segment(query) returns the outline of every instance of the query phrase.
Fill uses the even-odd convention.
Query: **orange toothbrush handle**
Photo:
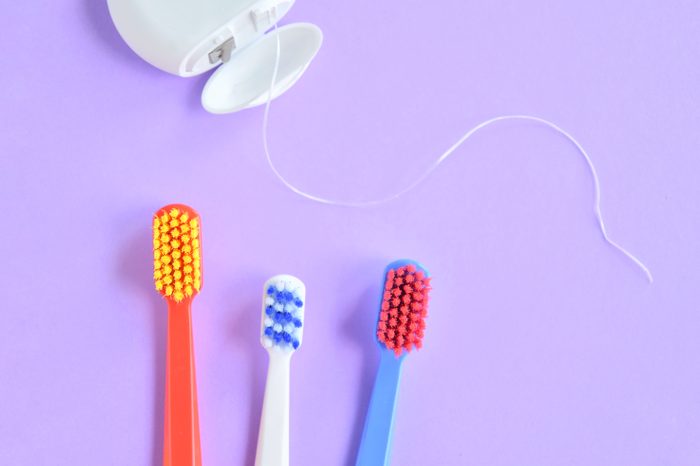
[[[201,466],[201,456],[195,372],[194,351],[191,320],[191,300],[187,299],[179,303],[168,300],[168,335],[166,373],[164,443],[163,466]]]

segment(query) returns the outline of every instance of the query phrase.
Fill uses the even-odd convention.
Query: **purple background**
[[[205,76],[185,80],[162,73],[138,59],[118,37],[102,0],[6,2],[0,21],[3,60],[0,141],[0,202],[2,206],[0,365],[0,465],[160,465],[166,311],[151,283],[150,216],[159,206],[175,201],[190,203],[203,215],[205,286],[195,305],[195,329],[204,463],[209,466],[253,464],[267,356],[257,341],[261,287],[266,277],[283,272],[299,275],[309,287],[305,343],[292,362],[292,465],[345,465],[353,463],[377,360],[372,329],[383,267],[390,260],[406,256],[422,261],[435,276],[425,349],[406,360],[395,429],[393,465],[696,465],[700,463],[700,234],[700,85],[700,5],[696,2],[403,1],[299,2],[284,22],[311,21],[323,28],[326,42],[305,77],[271,108],[271,149],[281,172],[302,188],[323,195],[355,199],[388,194],[414,177],[466,130],[486,118],[505,113],[530,113],[550,119],[572,132],[590,152],[601,175],[604,214],[612,237],[648,263],[657,280],[651,287],[637,268],[602,241],[592,214],[592,184],[584,164],[570,144],[545,128],[522,122],[503,123],[480,132],[416,191],[387,206],[357,210],[316,205],[292,194],[274,179],[261,153],[261,108],[223,117],[207,114],[198,103]]]

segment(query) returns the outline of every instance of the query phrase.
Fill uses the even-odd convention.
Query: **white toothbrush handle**
[[[269,354],[269,364],[263,406],[259,431],[255,466],[289,466],[289,389],[291,353],[285,353],[272,349]]]

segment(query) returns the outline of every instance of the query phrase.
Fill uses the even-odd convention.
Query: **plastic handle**
[[[164,443],[163,466],[201,466],[201,454],[196,385],[193,338],[192,334],[190,300],[186,300],[179,303],[169,301],[168,320],[168,334],[166,376]]]
[[[270,357],[259,432],[255,466],[289,466],[289,394],[290,364],[291,354],[285,354],[273,348],[270,352]]]
[[[397,358],[393,352],[382,349],[379,366],[369,406],[356,463],[357,466],[382,466],[389,465],[389,460],[394,417],[403,357]]]

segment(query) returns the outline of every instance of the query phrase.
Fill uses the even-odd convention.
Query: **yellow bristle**
[[[199,219],[191,214],[187,209],[171,208],[166,212],[161,212],[153,218],[154,278],[156,288],[162,295],[177,302],[193,297],[201,288],[201,262],[199,232]]]

